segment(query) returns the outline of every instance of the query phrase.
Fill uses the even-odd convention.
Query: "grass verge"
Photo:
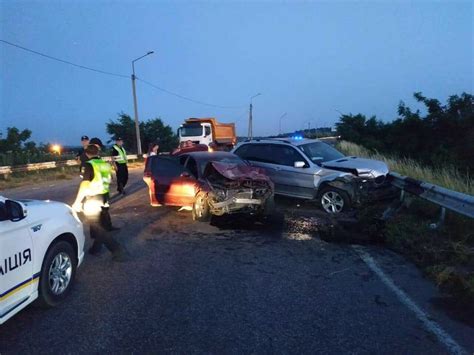
[[[474,221],[465,217],[452,213],[448,213],[445,222],[440,228],[430,229],[430,224],[436,221],[440,209],[425,201],[415,199],[409,208],[403,210],[385,224],[384,231],[385,240],[390,248],[409,257],[413,261],[428,275],[435,281],[442,291],[474,305]]]
[[[441,227],[434,229],[430,228],[431,223],[437,222],[440,210],[438,206],[416,197],[410,197],[411,203],[383,225],[382,234],[388,247],[406,256],[421,268],[429,277],[433,279],[444,293],[454,297],[463,304],[474,308],[474,220],[448,211],[444,222]],[[430,168],[424,167],[412,160],[384,156],[376,152],[371,152],[363,147],[349,142],[342,141],[337,143],[337,148],[345,154],[375,159],[383,161],[389,166],[391,170],[410,177],[445,187],[449,189],[474,195],[474,185],[469,176],[463,176],[459,171],[452,167]],[[362,213],[367,221],[366,225],[370,225],[369,219],[373,219],[374,214],[381,215],[384,207],[380,206],[378,210],[369,207]]]

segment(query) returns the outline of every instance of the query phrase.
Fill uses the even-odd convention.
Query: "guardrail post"
[[[439,219],[437,223],[434,223],[430,224],[430,228],[433,229],[437,229],[443,225],[445,220],[446,214],[446,209],[445,207],[441,207],[440,212]]]

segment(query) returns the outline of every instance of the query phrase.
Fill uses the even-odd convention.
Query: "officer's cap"
[[[87,135],[83,135],[81,138],[81,141],[89,140],[89,137]]]
[[[93,138],[89,141],[89,144],[97,145],[102,148],[103,147],[103,143],[102,142],[99,138],[95,137]]]

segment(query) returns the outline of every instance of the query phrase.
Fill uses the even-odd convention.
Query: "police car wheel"
[[[51,246],[44,259],[40,275],[39,286],[39,302],[41,306],[48,307],[54,307],[63,301],[69,293],[73,283],[76,271],[77,261],[73,247],[68,242],[60,241]]]
[[[207,196],[207,194],[201,192],[196,195],[195,201],[193,205],[192,214],[193,220],[198,221],[204,222],[209,221],[211,216],[210,213],[208,201]]]

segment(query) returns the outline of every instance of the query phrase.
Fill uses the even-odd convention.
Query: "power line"
[[[105,71],[85,66],[74,63],[58,58],[42,53],[36,51],[16,44],[0,39],[0,42],[2,42],[9,45],[23,50],[43,57],[70,65],[83,69],[108,75],[124,78],[129,78],[129,76]]]
[[[232,109],[236,109],[240,108],[245,107],[244,105],[238,106],[226,106],[218,105],[207,103],[187,97],[170,91],[166,89],[160,87],[152,83],[137,77],[136,78],[136,79],[158,90],[182,99],[195,103],[207,106],[219,108]]]
[[[234,119],[235,122],[238,122],[243,120],[243,116],[246,115],[248,115],[248,111],[247,110],[241,114]]]
[[[103,74],[123,78],[129,78],[128,75],[119,74],[105,71],[89,67],[71,62],[55,57],[21,46],[17,44],[1,39],[0,41],[6,44],[23,50],[46,58],[53,60],[79,68]],[[158,90],[168,94],[179,98],[185,100],[195,103],[207,106],[219,108],[230,109],[235,109],[245,107],[244,105],[240,106],[225,106],[212,104],[193,99],[173,92],[166,89],[160,87],[152,83],[142,79],[136,77],[136,79]]]

